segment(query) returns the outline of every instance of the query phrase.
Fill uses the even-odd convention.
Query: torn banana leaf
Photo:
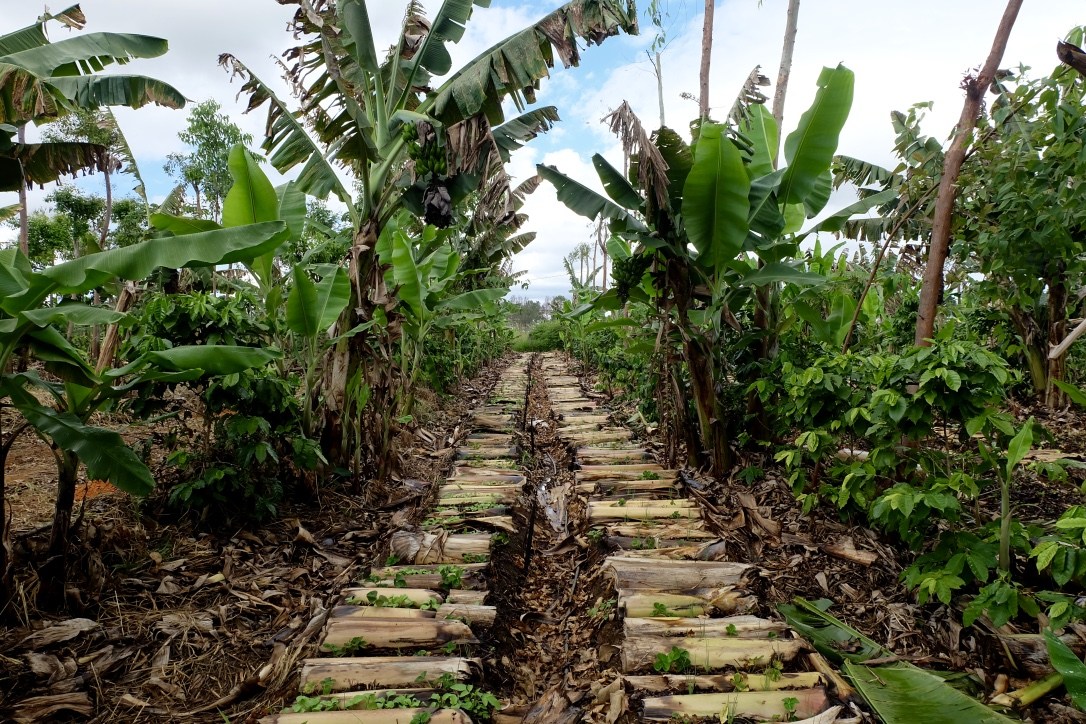
[[[833,663],[839,665],[846,661],[861,663],[870,659],[891,656],[893,653],[825,611],[833,602],[823,599],[812,602],[797,596],[792,604],[782,604],[777,607],[791,627],[797,631],[825,657]]]
[[[860,694],[887,724],[912,724],[919,721],[928,724],[957,724],[964,721],[973,724],[1008,723],[1012,720],[994,711],[946,681],[947,674],[926,671],[910,664],[902,662],[878,666],[864,666],[865,661],[892,656],[892,652],[825,611],[833,603],[827,600],[809,601],[797,597],[792,604],[783,604],[777,607],[790,626],[798,632],[828,660],[843,667],[844,672]]]
[[[872,708],[886,724],[910,724],[918,721],[927,724],[1009,724],[1013,720],[994,711],[983,704],[948,685],[940,677],[907,663],[897,663],[873,667],[846,662],[842,669]]]

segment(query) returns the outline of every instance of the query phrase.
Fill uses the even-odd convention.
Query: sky
[[[821,67],[843,63],[856,73],[856,91],[852,112],[842,135],[838,152],[893,167],[890,113],[924,101],[935,102],[924,123],[925,133],[947,139],[962,109],[962,76],[985,60],[1005,4],[997,0],[912,0],[907,3],[865,0],[803,0],[783,129],[790,131],[813,98]],[[263,137],[265,109],[244,116],[244,99],[235,98],[241,84],[216,65],[220,52],[232,52],[284,97],[289,96],[274,59],[292,44],[287,25],[293,9],[270,0],[81,0],[89,31],[142,33],[167,38],[171,50],[163,57],[132,62],[122,72],[145,74],[169,82],[194,103],[214,98],[236,123],[259,140]],[[657,30],[642,16],[640,36],[617,36],[584,51],[580,68],[556,69],[542,84],[537,105],[555,105],[563,121],[514,155],[509,172],[520,181],[534,173],[536,163],[547,163],[585,184],[601,188],[590,161],[596,151],[620,167],[622,150],[600,119],[625,99],[650,129],[660,125],[656,81],[646,52]],[[724,118],[745,78],[756,65],[776,81],[788,0],[719,0],[716,4],[710,101],[715,117]],[[523,210],[538,238],[514,260],[514,269],[527,271],[528,290],[515,289],[518,296],[540,299],[569,292],[562,260],[577,244],[592,241],[590,222],[564,209],[546,182],[530,197]],[[663,0],[667,45],[662,56],[666,124],[684,133],[697,113],[697,103],[681,96],[697,94],[703,2],[699,0]],[[1010,69],[1024,63],[1040,76],[1056,66],[1055,45],[1074,25],[1086,23],[1086,3],[1081,0],[1028,0],[1018,18],[1002,66]],[[116,115],[144,175],[152,201],[163,198],[174,184],[161,169],[168,153],[185,150],[176,134],[185,127],[186,111],[147,107],[137,110],[117,109]],[[560,6],[560,1],[493,0],[489,8],[476,8],[463,40],[451,48],[455,67]],[[390,46],[397,36],[407,0],[372,0],[368,3],[378,47]],[[30,0],[0,0],[3,33],[31,23],[43,8]],[[30,208],[44,208],[49,188],[30,192]],[[100,176],[78,180],[79,186],[101,194]],[[16,203],[16,195],[0,193],[0,207]],[[853,200],[838,194],[830,205],[837,209]],[[0,228],[0,240],[11,240],[14,231]],[[68,31],[53,29],[52,39],[63,39]],[[424,6],[436,12],[438,0],[425,0]],[[122,196],[129,185],[121,179]]]

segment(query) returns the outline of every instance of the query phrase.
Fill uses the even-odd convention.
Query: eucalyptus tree
[[[441,227],[452,222],[452,207],[481,187],[493,185],[492,207],[512,209],[511,192],[503,166],[511,149],[545,129],[558,117],[553,107],[527,111],[538,86],[557,60],[567,67],[580,63],[580,43],[597,44],[620,32],[637,32],[636,10],[631,0],[572,0],[529,27],[501,41],[455,70],[448,45],[462,40],[475,6],[488,7],[489,0],[445,0],[430,19],[418,2],[409,2],[399,36],[383,59],[372,30],[368,3],[362,0],[282,0],[297,7],[292,27],[299,44],[287,51],[284,68],[300,106],[292,108],[234,56],[222,55],[219,63],[244,78],[250,110],[269,103],[264,148],[280,173],[301,166],[296,183],[301,191],[322,198],[333,193],[350,208],[353,240],[347,263],[353,298],[336,326],[341,340],[325,361],[323,398],[325,447],[344,462],[361,426],[370,439],[388,439],[382,410],[391,408],[397,387],[395,366],[396,324],[375,324],[393,297],[375,248],[383,230],[401,210],[408,210]],[[378,475],[388,471],[386,450],[375,452]],[[343,171],[357,182],[359,193],[355,199],[339,175]],[[507,122],[503,106],[508,101],[522,115]]]
[[[95,110],[79,108],[45,127],[42,132],[43,140],[50,142],[87,142],[102,146],[105,150],[104,163],[102,169],[104,192],[104,206],[98,229],[98,247],[105,247],[113,219],[114,196],[113,191],[113,174],[127,172],[136,179],[135,191],[147,206],[146,192],[140,171],[126,139],[109,108]]]

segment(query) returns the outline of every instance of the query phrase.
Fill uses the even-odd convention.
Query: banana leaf
[[[105,479],[120,489],[133,495],[147,495],[154,489],[154,480],[149,470],[116,432],[87,425],[73,415],[51,409],[40,404],[27,392],[19,387],[10,384],[0,390],[0,394],[6,393],[28,422],[36,429],[51,439],[61,449],[73,452],[86,466],[88,479]]]
[[[1044,635],[1051,664],[1062,677],[1064,684],[1076,707],[1082,710],[1086,710],[1086,664],[1058,637],[1050,630],[1045,630]]]
[[[864,699],[886,724],[912,724],[919,721],[928,724],[996,724],[1014,721],[998,713],[949,684],[940,673],[926,671],[910,664],[902,662],[877,666],[865,666],[864,662],[893,655],[891,651],[847,625],[826,611],[832,602],[826,600],[810,601],[797,597],[792,604],[783,604],[777,607],[788,623],[830,661],[843,667],[844,672]]]
[[[918,721],[927,724],[1006,724],[1013,720],[990,709],[985,705],[952,687],[938,676],[907,663],[896,663],[874,667],[845,662],[843,670],[867,702],[886,724],[911,724]]]

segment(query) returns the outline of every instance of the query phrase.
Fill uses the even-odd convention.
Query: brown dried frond
[[[762,73],[760,65],[755,67],[744,82],[728,114],[728,120],[736,124],[741,123],[746,115],[747,110],[751,105],[764,104],[768,98],[758,88],[770,86],[770,79]]]
[[[669,202],[667,170],[668,165],[628,103],[624,101],[618,108],[602,120],[621,141],[626,158],[637,157],[638,185],[647,193],[650,209],[666,209]]]
[[[402,35],[402,44],[400,50],[400,55],[403,60],[411,60],[415,55],[430,32],[431,28],[431,23],[425,15],[425,9],[419,0],[411,0],[405,12]]]

